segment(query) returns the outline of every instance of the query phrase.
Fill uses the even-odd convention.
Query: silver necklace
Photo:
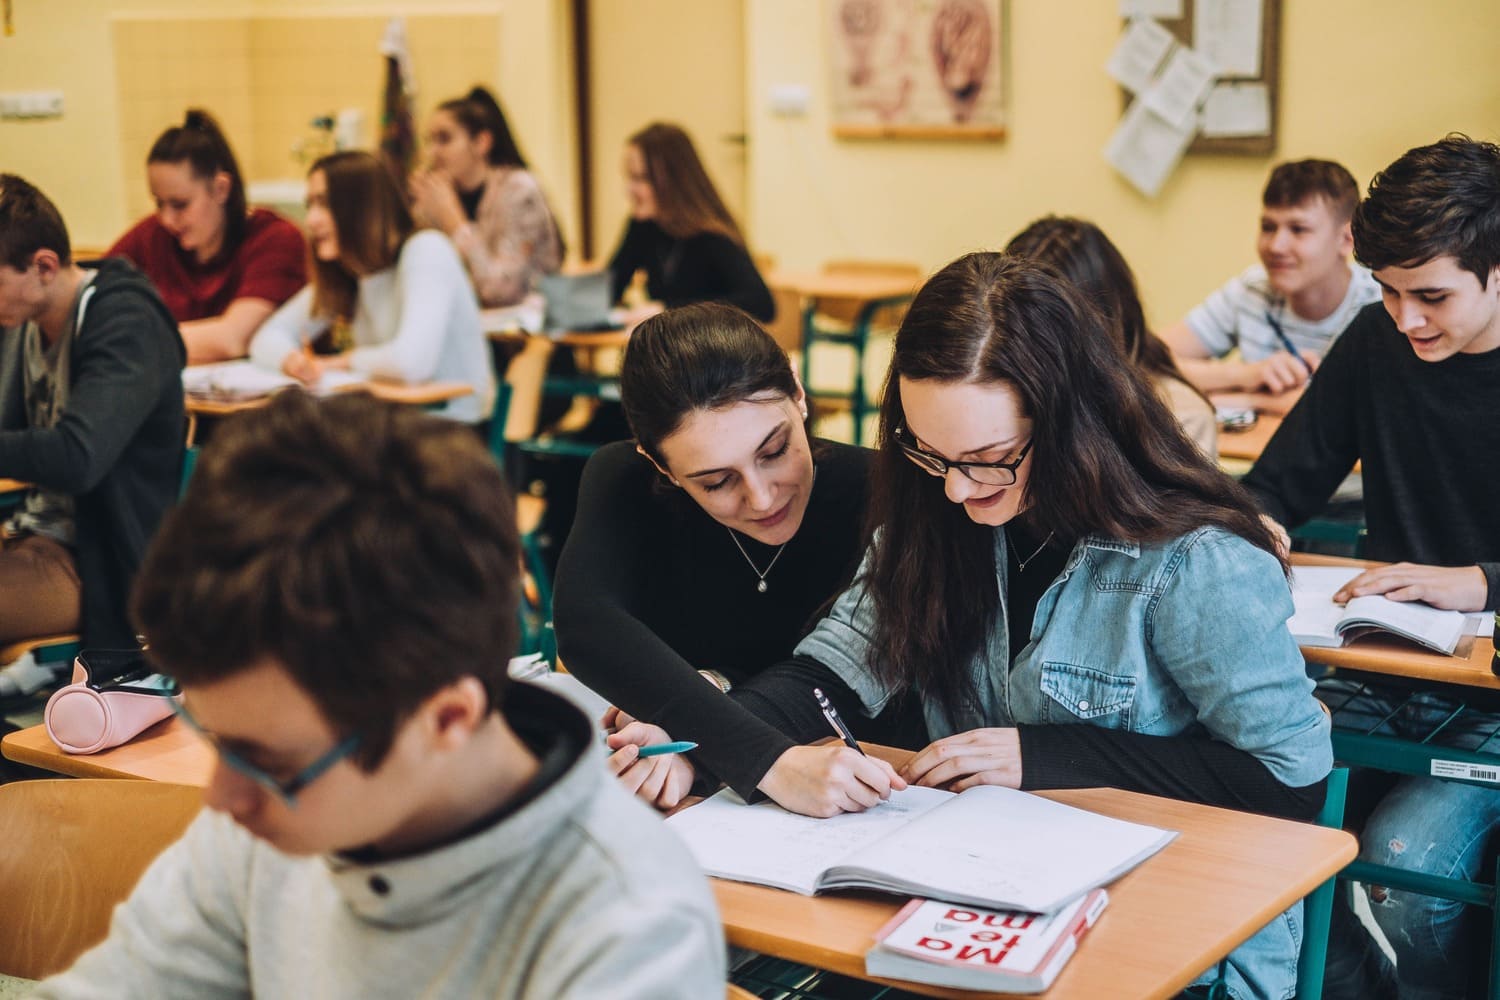
[[[790,539],[779,547],[764,571],[759,570],[743,547],[734,531],[725,527],[741,554],[758,578],[757,591],[764,594],[768,589],[766,578],[787,545]]]
[[[1017,553],[1018,573],[1024,572],[1028,564],[1034,560],[1046,547],[1054,537],[1056,531],[1051,531],[1041,544],[1030,556],[1022,560]]]

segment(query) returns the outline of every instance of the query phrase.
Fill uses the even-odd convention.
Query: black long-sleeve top
[[[744,246],[721,234],[704,232],[679,239],[668,234],[655,221],[631,219],[610,262],[613,296],[617,301],[638,269],[645,269],[649,297],[670,307],[708,301],[732,304],[764,323],[773,320],[775,313],[774,299]]]
[[[847,583],[860,555],[870,451],[821,440],[814,445],[816,474],[803,523],[766,575],[767,591],[758,593],[756,571],[766,569],[778,551],[740,534],[743,555],[728,531],[679,490],[666,486],[652,465],[626,441],[604,446],[591,457],[583,473],[577,516],[559,563],[554,610],[561,659],[584,683],[630,714],[662,726],[676,739],[697,741],[693,762],[739,787],[753,788],[777,755],[792,745],[784,735],[725,696],[695,671],[713,668],[738,685],[788,656],[827,602]]]
[[[1480,565],[1489,586],[1485,609],[1494,609],[1500,599],[1500,484],[1500,384],[1500,350],[1454,356],[1434,364],[1420,360],[1379,302],[1363,309],[1330,349],[1302,396],[1244,480],[1267,513],[1291,528],[1316,515],[1357,461],[1362,463],[1368,558],[1445,566]]]

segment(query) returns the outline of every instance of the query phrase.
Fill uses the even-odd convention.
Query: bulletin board
[[[1221,19],[1226,16],[1253,17],[1253,8],[1259,8],[1259,26],[1258,65],[1253,67],[1241,63],[1219,73],[1215,86],[1249,95],[1250,88],[1264,88],[1269,111],[1267,125],[1262,133],[1239,135],[1214,135],[1198,134],[1187,148],[1188,153],[1268,156],[1276,150],[1279,99],[1281,0],[1171,0],[1165,4],[1158,0],[1121,0],[1121,13],[1131,10],[1151,16],[1183,46],[1196,46],[1198,18],[1207,16]],[[1159,12],[1181,12],[1179,16],[1154,16]],[[1125,104],[1129,104],[1130,94],[1124,93]],[[1232,99],[1235,94],[1222,95]]]

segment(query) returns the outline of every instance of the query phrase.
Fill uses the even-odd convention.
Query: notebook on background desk
[[[621,328],[620,314],[613,309],[610,273],[606,270],[577,274],[545,274],[540,280],[540,288],[546,303],[543,331],[550,334],[568,332],[604,332]]]
[[[1339,647],[1369,635],[1383,633],[1406,639],[1445,655],[1467,655],[1458,649],[1465,637],[1491,634],[1493,615],[1441,610],[1421,602],[1397,602],[1377,594],[1353,598],[1344,605],[1333,603],[1333,595],[1344,585],[1365,571],[1365,567],[1321,566],[1295,566],[1292,575],[1292,594],[1295,610],[1287,625],[1301,647]]]

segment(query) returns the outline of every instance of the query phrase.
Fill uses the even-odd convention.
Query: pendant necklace
[[[764,571],[759,570],[744,548],[733,529],[726,528],[737,548],[758,578],[758,582],[756,588],[759,593],[766,593],[768,589],[766,578],[790,540],[778,547],[772,559]]]
[[[1038,548],[1029,556],[1025,559],[1020,559],[1018,551],[1016,555],[1018,566],[1018,573],[1024,572],[1028,564],[1034,560],[1046,547],[1054,537],[1055,530],[1046,537]]]

